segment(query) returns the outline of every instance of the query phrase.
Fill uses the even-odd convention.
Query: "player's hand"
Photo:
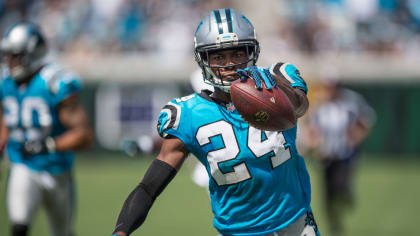
[[[264,68],[260,68],[256,66],[252,66],[244,69],[238,69],[237,72],[240,76],[241,81],[242,80],[247,80],[245,79],[250,78],[254,80],[256,88],[258,89],[262,89],[262,84],[264,81],[264,84],[267,89],[271,89],[276,87],[277,85],[276,81],[275,80],[268,69]]]
[[[137,141],[133,140],[132,140],[125,139],[120,142],[120,148],[124,153],[130,157],[133,157],[141,153],[142,152],[138,145]]]
[[[301,76],[299,70],[293,65],[288,63],[284,63],[280,66],[279,70],[283,77],[289,82],[292,87],[302,89],[306,94],[308,90],[308,88],[306,83],[304,80]]]
[[[39,140],[27,141],[23,143],[22,152],[23,156],[27,156],[40,154],[44,153],[53,152],[55,151],[55,141],[50,137],[45,138],[47,139]]]
[[[156,147],[155,140],[149,135],[141,135],[135,140],[127,138],[128,139],[123,139],[120,143],[120,149],[126,154],[131,157],[142,154],[150,154],[154,152]]]

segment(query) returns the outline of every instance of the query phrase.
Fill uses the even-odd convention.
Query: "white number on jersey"
[[[19,115],[21,120],[21,125],[25,128],[26,132],[27,139],[31,140],[40,138],[42,134],[41,129],[34,127],[33,120],[34,122],[33,112],[37,113],[40,126],[43,130],[50,128],[52,123],[52,119],[48,105],[40,98],[35,97],[31,97],[25,98],[22,102],[20,107],[15,97],[6,97],[3,101],[3,105],[6,111],[8,112],[4,112],[4,118],[5,122],[10,129],[10,137],[18,141],[23,141],[24,138],[22,129],[18,128],[19,124]]]
[[[211,174],[219,186],[222,185],[228,185],[241,182],[251,178],[248,168],[245,162],[235,165],[232,172],[223,173],[219,168],[219,163],[228,161],[236,158],[240,151],[234,130],[231,124],[224,120],[223,120],[200,127],[197,132],[196,138],[201,147],[211,142],[210,138],[220,135],[225,147],[208,152],[207,157],[210,167]],[[271,152],[272,154],[270,159],[273,169],[291,158],[290,152],[284,146],[285,142],[284,135],[280,132],[272,132],[259,130],[250,126],[248,130],[248,141],[247,146],[257,158],[261,157]],[[263,140],[262,135],[264,133],[267,138]]]
[[[211,142],[210,138],[220,135],[225,145],[225,147],[217,150],[211,151],[207,154],[207,158],[210,166],[211,173],[213,177],[216,181],[218,185],[225,185],[237,183],[245,180],[251,177],[245,163],[243,163],[233,166],[233,172],[224,173],[218,168],[218,163],[230,160],[235,159],[240,152],[232,125],[223,120],[217,122],[206,125],[199,128],[196,135],[196,138],[201,147]]]
[[[286,161],[291,157],[290,151],[287,151],[284,145],[286,142],[282,133],[283,132],[267,131],[263,131],[255,128],[249,125],[248,134],[248,144],[247,142],[248,147],[253,153],[257,158],[259,158],[271,152],[273,153],[270,158],[271,162],[272,168],[274,168],[280,165]],[[267,138],[264,141],[262,138],[263,132]]]

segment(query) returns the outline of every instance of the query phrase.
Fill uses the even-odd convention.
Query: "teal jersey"
[[[19,87],[13,79],[9,77],[2,79],[0,86],[0,98],[2,102],[3,114],[3,118],[9,131],[9,139],[6,147],[9,158],[13,163],[22,163],[26,165],[30,168],[37,171],[47,171],[53,174],[59,174],[72,168],[73,162],[73,154],[70,152],[56,152],[52,153],[35,155],[24,158],[21,152],[23,142],[31,140],[43,139],[48,136],[54,137],[59,135],[66,131],[65,127],[60,123],[58,116],[58,104],[65,99],[81,90],[81,83],[78,77],[71,73],[54,64],[50,64],[43,67],[31,80],[25,87]]]
[[[195,94],[170,101],[162,110],[158,119],[158,132],[163,137],[175,136],[181,140],[192,154],[205,166],[209,176],[209,190],[214,218],[213,223],[216,229],[224,235],[264,235],[287,227],[310,209],[310,185],[309,176],[303,158],[298,155],[295,142],[296,136],[296,127],[286,131],[280,132],[259,130],[247,124],[232,106],[224,106],[212,99],[206,92]]]

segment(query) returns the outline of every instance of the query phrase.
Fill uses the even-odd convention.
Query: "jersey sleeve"
[[[187,147],[191,144],[192,140],[192,128],[191,121],[192,117],[191,113],[191,109],[189,109],[187,103],[178,99],[174,99],[164,106],[161,111],[158,117],[157,128],[159,135],[163,138],[167,138],[171,136],[174,136],[180,139]]]
[[[289,63],[285,63],[279,62],[280,63],[273,64],[269,69],[272,74],[276,75],[280,75],[288,81],[292,87],[302,89],[307,95],[308,89],[307,85],[305,81],[302,77],[299,70],[296,67],[296,66]]]
[[[55,99],[56,103],[60,103],[60,102],[74,94],[78,93],[82,88],[82,83],[80,78],[76,75],[70,72],[63,72],[65,73],[61,74],[58,78],[53,81],[51,85],[51,89],[55,95]]]
[[[45,82],[46,86],[49,91],[53,96],[54,103],[57,104],[74,94],[78,93],[82,88],[82,82],[79,76],[72,72],[54,63],[52,63],[45,66],[40,73]]]
[[[179,124],[181,115],[181,108],[178,104],[174,103],[171,101],[163,107],[158,117],[157,130],[159,134],[162,138],[167,138],[167,136],[177,132]]]

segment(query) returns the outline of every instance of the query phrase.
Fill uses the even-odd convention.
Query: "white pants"
[[[45,208],[50,227],[51,235],[56,236],[70,236],[73,232],[73,220],[74,190],[73,179],[71,173],[67,172],[57,176],[54,176],[46,172],[36,172],[21,164],[11,164],[7,190],[7,202],[9,218],[12,224],[19,224],[30,225],[39,206],[41,205]]]
[[[305,226],[305,222],[306,214],[301,217],[295,222],[287,227],[271,234],[267,235],[268,236],[317,236],[313,227],[308,225]]]
[[[276,232],[265,235],[266,236],[317,236],[313,227],[308,225],[305,226],[305,222],[306,214],[301,217],[295,222],[287,227]],[[216,236],[223,236],[220,234]]]

